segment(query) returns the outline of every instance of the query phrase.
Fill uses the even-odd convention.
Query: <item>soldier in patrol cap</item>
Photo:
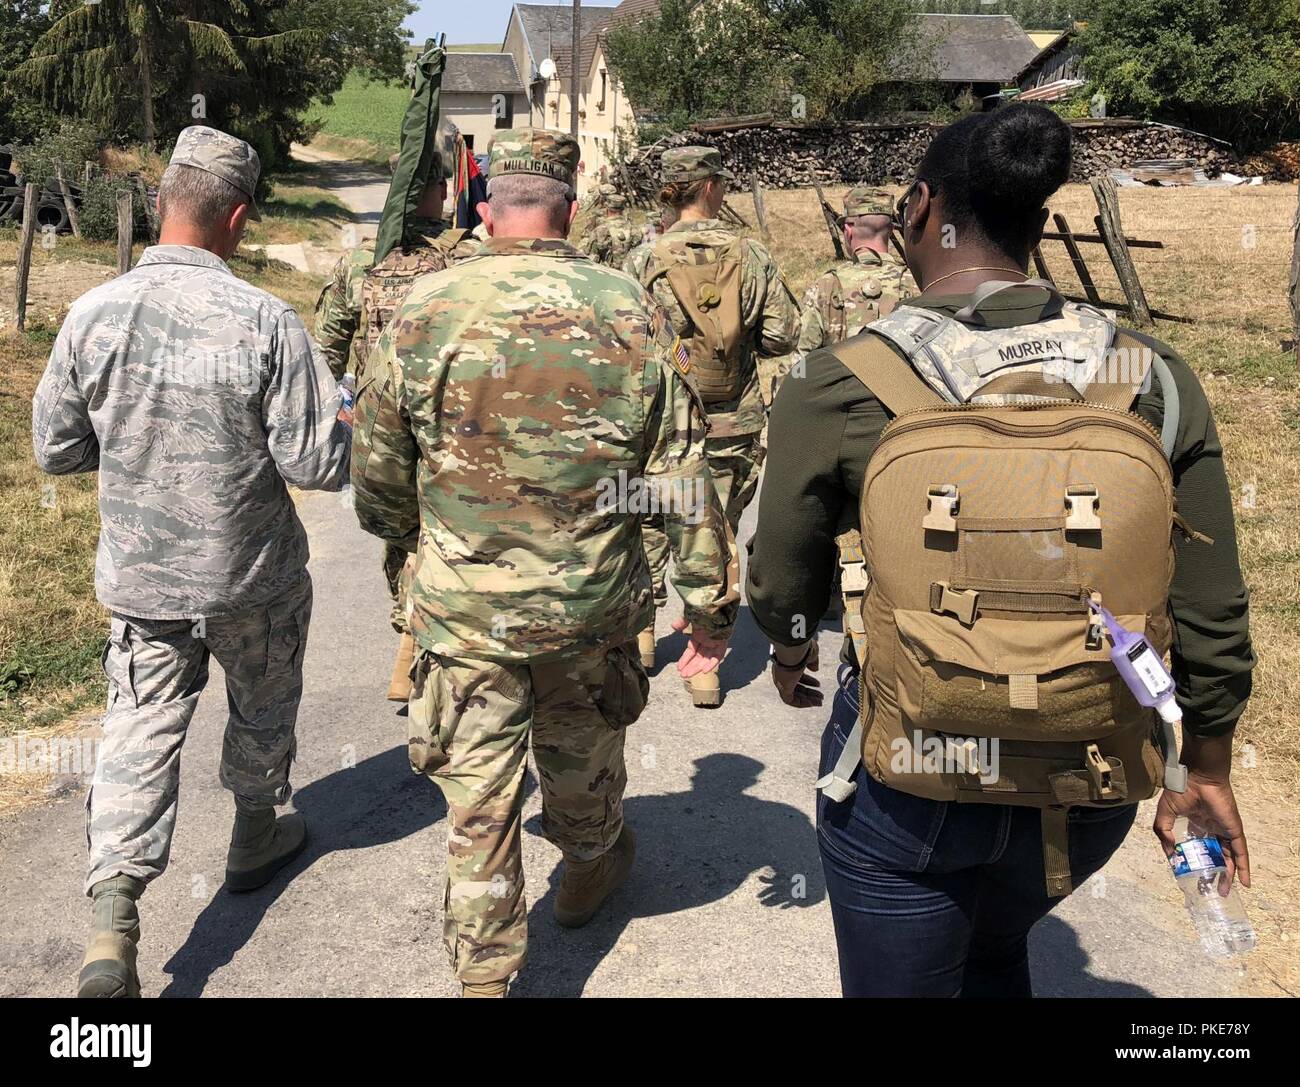
[[[626,219],[626,198],[616,193],[606,197],[603,204],[605,215],[593,228],[581,246],[582,250],[594,260],[614,268],[621,268],[640,235]]]
[[[370,359],[373,380],[360,391],[352,476],[357,514],[364,529],[417,553],[409,595],[409,625],[417,646],[409,717],[411,766],[431,776],[447,797],[449,825],[443,937],[465,996],[501,996],[526,955],[527,920],[520,843],[524,773],[530,739],[543,795],[543,832],[565,855],[554,916],[565,927],[583,926],[628,875],[636,848],[622,815],[625,729],[642,713],[649,689],[634,640],[652,613],[651,580],[639,534],[645,494],[667,507],[664,524],[677,562],[673,577],[694,632],[678,667],[683,677],[718,667],[737,614],[735,548],[708,471],[704,411],[684,371],[685,356],[665,314],[630,276],[592,262],[565,241],[574,217],[578,144],[569,135],[524,128],[498,134],[489,152],[488,201],[478,207],[492,237],[478,255],[416,281]]]
[[[893,199],[886,190],[860,185],[846,193],[843,233],[850,259],[837,264],[815,281],[805,294],[802,327],[798,347],[803,353],[834,344],[857,334],[877,317],[887,315],[902,300],[919,292],[905,261],[889,252]]]
[[[733,536],[743,512],[756,491],[763,454],[761,435],[766,417],[756,360],[784,355],[794,350],[799,332],[800,310],[768,250],[758,242],[743,238],[717,218],[734,175],[724,167],[718,150],[703,145],[667,149],[661,157],[661,202],[677,215],[676,221],[648,245],[636,248],[625,265],[666,309],[687,350],[691,373],[706,405],[710,426],[706,447],[712,473]],[[658,604],[666,602],[664,579],[670,554],[658,515],[647,518],[644,537]],[[698,677],[689,687],[694,704],[714,707],[722,702],[716,672]],[[638,641],[643,664],[653,666],[656,646],[653,622],[641,631]]]
[[[375,243],[364,244],[341,256],[317,303],[315,332],[333,373],[341,379],[348,366],[349,347],[356,352],[355,380],[365,381],[365,361],[402,298],[418,276],[443,269],[477,250],[480,243],[464,230],[451,228],[443,219],[456,133],[454,126],[444,123],[438,130],[423,189],[413,215],[405,217],[395,235],[401,240],[378,262],[374,263]],[[403,572],[409,553],[392,543],[383,547],[382,566],[392,601],[389,621],[400,637],[387,692],[388,700],[405,703],[410,692],[410,671],[415,647],[406,628],[404,586],[409,579]],[[400,165],[417,171],[425,150],[425,139],[405,139],[394,167],[394,187],[401,182]],[[428,106],[429,82],[417,71],[415,90],[407,113],[420,123]]]
[[[227,264],[252,216],[260,162],[249,144],[214,129],[198,125],[182,131],[159,187],[160,242],[144,251],[136,268],[80,297],[69,310],[34,398],[32,440],[37,463],[50,474],[98,471],[100,529],[95,593],[112,617],[103,663],[110,686],[101,747],[86,807],[92,928],[79,983],[80,996],[138,996],[139,896],[167,865],[176,816],[181,749],[213,655],[222,666],[229,709],[219,779],[233,793],[236,812],[226,871],[228,891],[259,888],[303,849],[307,832],[300,815],[275,816],[274,807],[286,802],[312,597],[307,539],[287,488],[338,490],[347,479],[350,424],[337,384],[315,356],[306,330],[290,305],[234,277]]]

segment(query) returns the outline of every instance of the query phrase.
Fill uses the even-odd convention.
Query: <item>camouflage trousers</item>
[[[85,802],[89,865],[85,888],[122,873],[148,882],[162,873],[167,865],[177,812],[181,749],[199,697],[208,680],[210,657],[214,656],[223,668],[229,712],[220,767],[220,782],[242,800],[256,806],[283,804],[290,796],[289,772],[295,751],[294,729],[302,687],[302,662],[312,606],[312,584],[305,574],[302,583],[267,606],[218,618],[172,620],[139,619],[114,613],[102,661],[110,688],[96,768]]]
[[[730,437],[706,438],[706,455],[713,482],[733,537],[737,538],[739,520],[756,492],[765,452],[759,433]],[[642,520],[642,541],[651,576],[655,605],[662,608],[667,602],[667,575],[670,557],[670,543],[664,531],[662,513],[653,513]]]
[[[543,834],[571,860],[594,860],[613,846],[623,828],[622,803],[625,786],[624,729],[640,716],[650,689],[632,642],[611,650],[587,651],[560,661],[501,663],[421,653],[413,669],[413,688],[409,705],[409,754],[413,770],[428,774],[440,788],[448,804],[447,869],[444,897],[444,942],[455,974],[465,984],[507,979],[524,964],[527,946],[527,913],[521,855],[521,812],[527,751],[530,739],[540,781]]]

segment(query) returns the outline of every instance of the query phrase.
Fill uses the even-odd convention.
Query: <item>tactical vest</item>
[[[361,310],[364,323],[364,339],[357,352],[362,369],[388,323],[408,292],[414,280],[422,275],[443,270],[452,262],[452,252],[468,234],[465,230],[454,229],[444,231],[423,245],[407,249],[395,248],[380,262],[368,270],[362,284]]]
[[[817,784],[835,799],[852,795],[851,774],[859,757],[874,779],[910,794],[938,800],[1040,807],[1048,894],[1061,896],[1071,890],[1065,830],[1069,808],[1129,805],[1151,796],[1163,781],[1177,789],[1176,741],[1166,726],[1162,756],[1157,715],[1137,702],[1110,661],[1108,640],[1089,602],[1101,603],[1163,654],[1171,644],[1168,592],[1174,568],[1172,533],[1178,523],[1169,455],[1178,411],[1163,436],[1129,409],[1156,361],[1151,351],[1094,309],[1066,304],[1056,317],[1010,328],[978,329],[929,310],[905,306],[871,325],[871,332],[832,350],[893,415],[867,465],[859,510],[867,586],[860,613],[867,647],[861,674],[861,718],[839,764]],[[989,284],[959,316],[977,321],[976,306],[1012,284]]]
[[[895,295],[885,296],[881,278],[868,266],[855,265],[848,268],[832,270],[826,274],[834,281],[822,310],[822,316],[829,346],[856,335],[871,322],[892,312],[900,300]]]
[[[690,356],[690,367],[703,402],[707,405],[733,401],[741,395],[749,376],[744,367],[744,348],[747,330],[743,327],[741,294],[744,240],[739,238],[720,246],[694,241],[689,234],[679,233],[663,237],[653,245],[643,285],[650,291],[657,280],[664,277],[687,320],[687,327],[677,330]]]

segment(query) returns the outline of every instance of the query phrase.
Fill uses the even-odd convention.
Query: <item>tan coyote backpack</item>
[[[978,329],[920,307],[902,307],[833,351],[893,415],[866,467],[859,514],[867,586],[861,609],[866,648],[861,680],[862,718],[837,767],[817,784],[834,799],[848,798],[858,755],[874,779],[907,793],[937,800],[1040,807],[1048,894],[1061,896],[1071,890],[1066,838],[1068,809],[1133,804],[1154,794],[1170,761],[1169,787],[1178,788],[1172,729],[1162,736],[1156,713],[1139,705],[1110,661],[1110,644],[1088,604],[1097,601],[1163,654],[1171,643],[1168,592],[1173,571],[1174,487],[1168,455],[1177,425],[1177,402],[1167,368],[1146,346],[1088,307],[1063,304],[1045,321],[999,329]],[[1129,409],[1155,364],[1167,397],[1164,437]],[[977,307],[1004,290],[1033,304],[1058,296],[1048,283],[989,285],[959,317],[978,320]]]
[[[416,246],[409,249],[395,248],[380,262],[367,270],[362,287],[362,311],[365,321],[364,347],[359,346],[358,355],[363,369],[366,360],[377,344],[382,333],[408,292],[415,279],[422,275],[443,270],[451,263],[453,250],[469,233],[463,230],[453,229],[441,233],[428,244]]]
[[[746,331],[742,322],[741,290],[744,240],[739,238],[723,246],[694,242],[688,235],[676,234],[663,237],[654,247],[644,284],[649,291],[660,277],[665,278],[689,324],[678,332],[690,355],[690,367],[703,402],[707,405],[735,400],[742,394],[749,375],[743,368]]]

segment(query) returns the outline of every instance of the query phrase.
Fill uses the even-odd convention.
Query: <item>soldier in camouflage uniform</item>
[[[448,875],[444,900],[445,944],[465,996],[500,996],[526,956],[526,917],[519,841],[525,767],[530,736],[543,794],[543,831],[564,853],[564,872],[554,905],[560,925],[582,926],[626,876],[634,855],[634,838],[622,821],[624,731],[641,714],[649,690],[633,641],[652,611],[650,578],[640,540],[641,494],[673,502],[665,523],[677,562],[674,581],[695,631],[678,668],[684,676],[719,663],[736,616],[734,546],[710,479],[704,444],[705,419],[666,316],[630,277],[591,262],[564,240],[575,214],[576,140],[556,132],[525,129],[498,133],[490,152],[485,220],[493,237],[479,255],[416,283],[383,337],[359,396],[352,479],[361,527],[389,541],[419,549],[410,591],[410,628],[418,646],[409,716],[411,764],[439,784],[448,803]]]
[[[798,347],[801,356],[859,334],[871,322],[892,312],[900,301],[920,292],[905,262],[888,251],[894,203],[888,191],[861,185],[850,190],[845,196],[844,240],[853,258],[837,264],[814,282],[805,295],[803,320]],[[837,536],[839,563],[836,582],[842,598],[844,622],[860,661],[866,648],[860,609],[861,598],[866,590],[864,558],[858,529],[845,524]],[[773,390],[774,394],[785,374],[779,374]]]
[[[275,816],[274,807],[287,801],[311,597],[307,540],[287,487],[338,490],[348,478],[349,431],[338,386],[314,355],[307,331],[288,304],[235,278],[226,264],[256,209],[252,198],[261,164],[251,146],[211,128],[195,126],[182,131],[160,186],[161,236],[133,270],[81,296],[69,310],[34,398],[32,441],[41,469],[58,474],[98,470],[101,530],[96,568],[96,596],[112,615],[103,661],[110,691],[98,761],[86,803],[92,930],[79,985],[81,996],[137,996],[138,896],[166,867],[176,815],[181,749],[213,655],[223,665],[229,709],[219,780],[234,793],[236,814],[225,877],[229,891],[259,888],[302,849],[307,834],[300,815]]]
[[[640,234],[625,217],[626,201],[621,195],[615,194],[607,197],[604,203],[605,217],[596,224],[581,246],[582,251],[596,261],[614,268],[622,267]]]
[[[800,326],[800,311],[769,252],[758,242],[742,238],[717,218],[726,194],[726,182],[735,179],[714,148],[691,146],[664,151],[661,162],[662,200],[678,217],[652,244],[636,248],[625,266],[665,308],[697,361],[719,349],[707,339],[704,323],[735,321],[738,327],[723,330],[733,354],[734,376],[728,393],[705,399],[710,426],[706,447],[713,477],[733,536],[743,512],[756,491],[763,453],[760,437],[767,416],[759,387],[757,358],[784,355],[795,348]],[[738,266],[737,274],[720,278],[715,292],[710,285],[699,284],[700,297],[680,299],[672,282],[676,264],[725,267],[730,261]],[[654,515],[646,520],[644,538],[658,605],[667,601],[664,580],[670,554],[660,517]],[[716,673],[701,677],[690,688],[695,705],[717,705],[721,699]],[[653,624],[641,632],[637,640],[644,665],[654,664],[655,638]]]
[[[849,191],[845,198],[844,240],[852,259],[839,263],[818,278],[806,292],[798,350],[805,353],[840,342],[858,334],[870,322],[891,312],[898,302],[920,292],[906,264],[888,250],[894,205],[887,191],[862,185]]]
[[[337,263],[331,280],[323,289],[316,305],[316,336],[335,376],[341,379],[346,368],[350,347],[356,354],[356,373],[363,375],[366,360],[396,308],[417,276],[442,270],[478,250],[480,243],[463,230],[449,228],[442,216],[447,194],[447,182],[441,156],[435,151],[430,175],[408,235],[414,243],[392,249],[381,262],[372,266],[373,242],[344,254]],[[401,637],[387,696],[392,701],[405,702],[409,693],[413,644],[406,629],[403,570],[409,553],[391,542],[383,547],[382,566],[393,604],[389,622]]]

